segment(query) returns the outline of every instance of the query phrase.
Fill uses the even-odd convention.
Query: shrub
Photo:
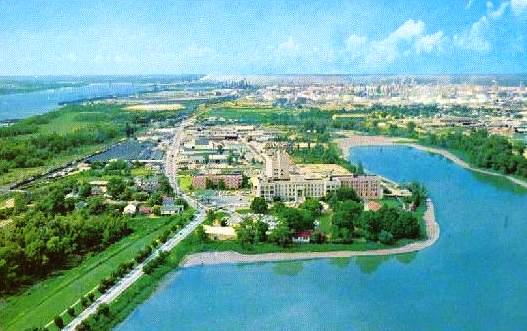
[[[389,232],[384,230],[382,230],[379,235],[379,240],[381,243],[389,245],[394,243],[394,239],[393,235]]]

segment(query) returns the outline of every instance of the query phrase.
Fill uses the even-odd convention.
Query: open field
[[[20,294],[6,298],[0,304],[0,330],[23,330],[29,327],[34,327],[47,324],[55,316],[77,301],[83,295],[98,285],[101,280],[111,274],[120,263],[132,260],[138,251],[151,242],[172,225],[169,218],[135,218],[130,221],[130,225],[134,229],[133,233],[103,251],[85,259],[79,266],[58,273],[25,290]]]

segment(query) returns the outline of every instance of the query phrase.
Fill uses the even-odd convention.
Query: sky
[[[193,0],[185,1],[115,1],[111,0],[69,1],[0,0],[0,75],[161,74],[199,73],[204,74],[396,74],[527,73],[527,0],[400,0],[250,1]]]

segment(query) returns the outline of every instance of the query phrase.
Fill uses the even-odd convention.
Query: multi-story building
[[[351,187],[357,194],[361,199],[368,200],[377,200],[382,199],[383,195],[383,190],[381,186],[381,182],[379,177],[374,175],[352,175],[350,176],[338,176],[332,177],[333,180],[340,182],[339,186],[346,187]]]
[[[223,174],[203,174],[197,175],[192,177],[192,187],[195,189],[207,189],[207,182],[209,182],[216,186],[223,181],[226,189],[238,189],[242,186],[243,176],[240,174],[229,174],[231,175]]]
[[[277,197],[285,201],[301,201],[307,197],[321,198],[341,187],[352,187],[361,199],[368,200],[382,199],[383,193],[380,180],[378,176],[366,175],[348,175],[313,177],[306,175],[291,175],[289,157],[285,151],[277,151],[273,154],[267,155],[264,174],[253,181],[253,188],[255,196],[262,197],[268,200],[272,200]]]

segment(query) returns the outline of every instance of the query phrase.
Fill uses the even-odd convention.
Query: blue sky
[[[527,0],[429,0],[286,1],[111,1],[14,1],[0,0],[0,75],[87,74],[165,74],[190,73],[245,74],[314,73],[527,73]]]

